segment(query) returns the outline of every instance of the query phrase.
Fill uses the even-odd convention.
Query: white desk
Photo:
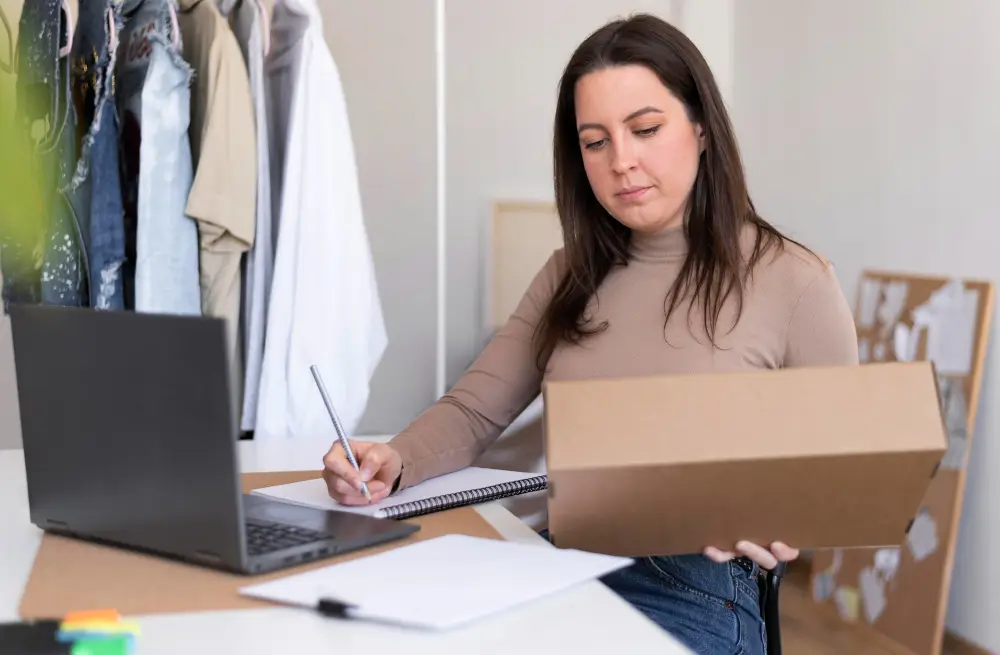
[[[460,630],[435,633],[324,618],[308,611],[285,608],[137,616],[143,634],[137,644],[137,655],[154,655],[239,653],[243,655],[286,653],[293,655],[343,653],[385,653],[442,655],[476,653],[655,653],[659,655],[685,655],[690,652],[598,581],[476,623]],[[41,532],[29,522],[22,450],[0,451],[0,621],[16,620],[19,601],[41,539]],[[241,442],[239,451],[243,472],[256,472],[318,469],[328,443],[277,442]],[[539,536],[497,503],[476,508],[506,539],[546,544]]]

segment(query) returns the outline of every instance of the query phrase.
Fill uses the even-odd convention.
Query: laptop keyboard
[[[286,524],[274,523],[257,520],[247,520],[246,527],[248,554],[252,556],[265,554],[297,546],[328,540],[332,538],[330,534]]]

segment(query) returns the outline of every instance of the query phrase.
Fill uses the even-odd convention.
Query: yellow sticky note
[[[842,619],[853,622],[857,620],[859,614],[860,604],[860,593],[856,588],[850,587],[839,587],[835,593],[835,601]]]

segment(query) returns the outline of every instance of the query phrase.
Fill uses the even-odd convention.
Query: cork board
[[[18,613],[24,620],[60,617],[71,611],[112,607],[125,615],[259,608],[272,606],[267,602],[240,596],[237,590],[242,586],[265,581],[380,552],[418,541],[448,534],[462,534],[486,538],[503,539],[473,507],[463,507],[413,519],[422,528],[407,538],[390,543],[258,576],[241,576],[122,549],[49,534],[44,536],[21,600]],[[319,477],[319,472],[280,472],[243,475],[243,491]]]
[[[563,247],[562,229],[554,203],[526,201],[497,201],[493,207],[490,278],[490,295],[491,299],[489,323],[492,330],[501,327],[517,307],[530,283],[556,249]]]
[[[993,310],[994,286],[989,282],[867,271],[862,274],[855,313],[861,362],[933,360],[938,375],[939,391],[949,439],[948,449],[904,543],[898,548],[815,551],[812,558],[811,591],[814,602],[826,606],[844,621],[865,625],[903,645],[917,655],[939,655],[941,651],[950,582],[970,450]]]

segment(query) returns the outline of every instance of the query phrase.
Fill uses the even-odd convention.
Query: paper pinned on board
[[[859,615],[860,597],[858,590],[854,588],[842,586],[837,589],[835,593],[835,602],[839,613],[842,619],[846,621],[852,622],[856,621]]]
[[[832,560],[830,566],[823,570],[813,577],[812,584],[813,597],[816,602],[823,602],[829,599],[834,593],[836,586],[836,582],[835,578],[841,568],[843,561],[843,552],[839,549],[834,549]]]
[[[889,581],[893,579],[900,565],[901,555],[899,548],[883,548],[876,551],[874,557],[874,571],[884,580]]]
[[[836,584],[833,574],[828,571],[823,571],[814,576],[812,583],[812,589],[814,601],[818,603],[827,601],[833,594]]]
[[[835,576],[840,570],[842,566],[843,560],[843,553],[841,549],[835,549],[833,553],[833,561],[831,565],[828,570]]]
[[[968,407],[963,384],[960,380],[945,377],[939,375],[938,380],[943,414],[948,435],[948,446],[941,463],[941,468],[947,470],[959,470],[965,468],[967,460],[966,454],[968,446]]]
[[[895,359],[901,362],[911,362],[916,358],[920,335],[921,328],[915,325],[912,329],[901,323],[897,323],[894,328],[893,333],[893,348]]]
[[[874,624],[884,611],[886,606],[886,596],[883,581],[873,568],[865,567],[859,575],[859,588],[866,620],[870,624]]]
[[[863,278],[861,282],[858,311],[858,322],[859,326],[865,329],[870,329],[875,326],[876,314],[882,290],[882,282],[878,280],[869,278]]]
[[[938,538],[936,522],[926,509],[922,509],[915,519],[906,537],[906,542],[911,554],[916,562],[924,560],[936,551],[938,547]]]
[[[886,352],[886,344],[882,341],[878,341],[873,349],[873,357],[875,361],[884,361]]]
[[[974,290],[966,290],[961,280],[952,280],[933,293],[928,301],[914,310],[915,325],[918,319],[927,326],[927,359],[933,362],[938,372],[944,375],[964,376],[969,374],[972,364],[972,358],[979,305],[979,293]]]
[[[908,283],[904,281],[894,281],[885,284],[883,288],[883,299],[877,311],[877,318],[882,327],[883,336],[888,337],[894,327],[899,320],[905,307],[909,291]]]
[[[859,341],[859,363],[865,363],[869,361],[871,356],[871,346],[870,341],[866,338],[861,338]]]

